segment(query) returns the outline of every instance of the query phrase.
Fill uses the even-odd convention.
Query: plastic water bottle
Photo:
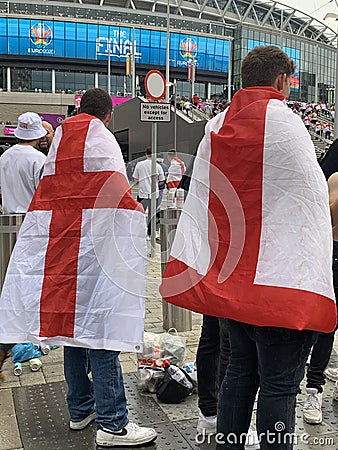
[[[191,379],[196,383],[197,383],[197,369],[195,364],[193,363],[195,362],[189,362],[184,365],[183,368],[184,369],[186,373],[188,373]]]
[[[185,387],[189,389],[192,389],[193,387],[192,383],[188,380],[184,374],[180,369],[180,368],[174,365],[170,365],[167,370],[173,379]]]

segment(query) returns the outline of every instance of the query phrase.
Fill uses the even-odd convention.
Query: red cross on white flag
[[[10,262],[0,302],[0,342],[21,342],[27,340],[96,348],[135,351],[142,345],[144,309],[146,257],[145,220],[142,208],[132,197],[125,173],[123,158],[115,139],[100,120],[86,114],[82,114],[68,120],[57,129],[52,147],[48,156],[43,176],[26,216]]]

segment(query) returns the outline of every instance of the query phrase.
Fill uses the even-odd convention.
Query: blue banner
[[[0,18],[0,53],[7,55],[17,55],[37,57],[41,56],[96,60],[107,60],[110,51],[111,61],[125,61],[126,56],[134,50],[135,62],[153,66],[166,66],[166,32],[153,30],[94,24],[65,22],[53,20],[43,20]],[[177,33],[170,33],[170,67],[186,67],[189,61],[195,61],[197,69],[228,73],[229,57],[229,44],[227,40],[208,37]]]

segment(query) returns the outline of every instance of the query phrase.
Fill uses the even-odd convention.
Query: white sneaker
[[[260,448],[260,444],[256,430],[250,427],[247,434],[246,439],[245,446],[245,450],[257,450]]]
[[[338,381],[338,369],[336,368],[327,368],[324,372],[325,375],[327,379],[334,382]]]
[[[199,411],[199,416],[197,426],[197,432],[200,434],[209,435],[216,434],[217,430],[217,416],[211,416],[206,417],[201,413],[203,412]]]
[[[335,384],[333,395],[333,400],[338,402],[338,380]]]
[[[88,426],[96,417],[96,413],[95,411],[91,413],[87,416],[87,417],[80,421],[74,421],[70,420],[70,424],[69,422],[70,429],[75,430],[82,430]]]
[[[310,424],[320,424],[322,421],[322,393],[319,393],[316,388],[306,388],[306,398],[304,402],[303,409],[303,417],[304,421]]]
[[[155,440],[157,436],[156,431],[152,428],[141,427],[136,424],[130,421],[125,427],[118,431],[113,431],[103,427],[99,424],[96,437],[96,444],[102,446],[110,447],[111,446],[131,447],[149,443]]]

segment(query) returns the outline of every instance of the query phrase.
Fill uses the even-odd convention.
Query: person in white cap
[[[0,158],[0,185],[2,197],[2,209],[4,214],[19,213],[26,213],[39,182],[46,157],[45,155],[35,148],[39,139],[46,135],[46,130],[42,125],[42,121],[38,114],[31,112],[27,112],[19,116],[17,128],[15,129],[14,133],[18,140],[18,143],[8,149]]]
[[[17,138],[18,143],[6,150],[0,158],[0,185],[2,200],[2,211],[5,214],[20,213],[26,213],[39,182],[42,172],[46,157],[43,153],[35,148],[40,138],[46,135],[47,131],[42,125],[42,121],[38,114],[32,112],[28,112],[19,116],[17,128],[15,129],[14,133]],[[16,344],[0,344],[0,382],[4,380],[3,374],[1,372],[1,367],[6,357],[8,357],[10,349]]]

